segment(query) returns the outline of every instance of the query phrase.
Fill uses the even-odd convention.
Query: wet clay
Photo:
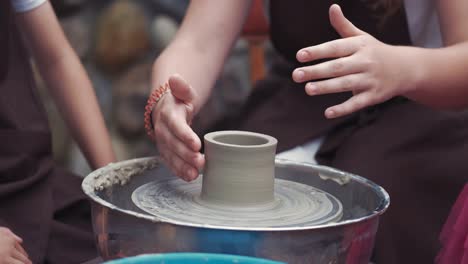
[[[107,170],[100,170],[94,177],[95,181],[94,190],[100,191],[105,189],[113,185],[119,184],[120,185],[124,185],[129,182],[132,177],[141,173],[159,166],[161,162],[158,158],[153,160],[149,160],[145,162],[142,162],[135,166],[128,166],[116,165],[111,163],[106,166]]]
[[[256,207],[269,206],[269,204],[274,203],[274,163],[277,141],[274,137],[261,134],[241,131],[221,131],[207,134],[204,138],[205,146],[205,154],[206,162],[202,186],[201,199],[203,202],[225,206]]]
[[[241,131],[222,131],[205,134],[205,153],[206,163],[204,173],[195,182],[187,183],[177,178],[167,179],[157,179],[139,187],[132,193],[132,201],[141,209],[163,220],[179,222],[187,222],[204,225],[210,225],[230,227],[285,227],[312,226],[339,221],[342,216],[342,206],[339,200],[327,193],[308,185],[274,178],[275,164],[275,155],[277,140],[273,137],[261,134]]]
[[[291,181],[275,179],[275,202],[260,206],[256,205],[248,207],[229,206],[212,203],[207,203],[200,199],[200,191],[203,179],[198,179],[194,182],[186,183],[179,179],[160,179],[141,186],[132,193],[132,202],[146,212],[156,216],[160,219],[171,222],[190,223],[209,226],[253,228],[281,228],[314,226],[339,221],[342,216],[342,205],[336,198],[325,192],[311,186]]]

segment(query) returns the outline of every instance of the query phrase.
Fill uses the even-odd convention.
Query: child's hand
[[[193,101],[197,95],[194,89],[177,74],[169,78],[169,84],[171,91],[162,97],[153,110],[153,115],[154,133],[156,138],[157,146],[161,156],[174,174],[187,181],[191,181],[198,177],[198,173],[202,168],[204,164],[204,158],[199,151],[201,147],[201,141],[190,126],[194,113]]]
[[[365,32],[357,28],[348,20],[344,16],[339,6],[335,4],[331,6],[329,13],[331,24],[343,38],[318,45],[305,48],[298,51],[297,58],[299,62],[308,62],[320,59],[333,58],[335,59],[315,65],[295,69],[292,76],[295,82],[308,82],[305,86],[305,90],[308,95],[315,95],[351,91],[354,95],[344,103],[328,108],[325,112],[326,118],[333,118],[352,113],[368,106],[383,102],[402,92],[406,84],[405,80],[408,73],[407,65],[401,62],[403,55],[397,47],[384,44]]]
[[[12,231],[4,227],[0,227],[0,264],[32,264],[32,262],[30,261],[26,252],[21,245],[22,239],[14,234]]]

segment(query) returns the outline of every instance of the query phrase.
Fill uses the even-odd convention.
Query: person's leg
[[[325,154],[329,159],[328,165],[366,177],[385,188],[391,197],[391,206],[381,219],[376,245],[376,263],[432,263],[439,247],[438,234],[454,200],[467,179],[468,167],[468,118],[466,114],[436,112],[412,103],[404,103],[387,107],[371,123],[356,127],[353,132],[341,138],[341,141],[332,152],[329,145],[334,143],[326,140],[318,155]]]
[[[82,179],[68,172],[60,170],[55,170],[53,177],[53,196],[55,211],[52,224],[46,259],[48,263],[82,263],[98,257],[93,236],[91,222],[90,205],[81,189],[81,181]]]

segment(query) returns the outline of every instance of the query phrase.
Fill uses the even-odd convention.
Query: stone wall
[[[173,38],[188,4],[188,0],[94,0],[56,0],[52,1],[66,35],[82,61],[93,83],[102,110],[119,160],[134,158],[157,154],[155,146],[146,138],[143,125],[143,113],[150,85],[150,69],[154,60]],[[248,54],[246,40],[240,39],[235,46],[216,85],[212,98],[194,121],[194,129],[200,136],[217,120],[228,114],[239,110],[250,90]],[[83,175],[91,171],[72,139],[39,77],[38,81],[53,131],[54,153],[58,162],[78,173]]]

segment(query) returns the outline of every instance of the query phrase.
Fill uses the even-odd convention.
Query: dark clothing
[[[51,137],[45,112],[36,93],[33,77],[27,55],[20,39],[8,1],[1,1],[0,6],[0,226],[7,227],[24,239],[24,246],[33,263],[78,263],[94,258],[96,254],[91,228],[89,205],[80,188],[80,178],[57,168],[52,160]]]
[[[282,57],[274,65],[268,77],[257,84],[234,128],[270,134],[278,139],[278,150],[282,151],[307,142],[319,136],[328,135],[315,157],[320,163],[361,175],[384,187],[390,193],[391,203],[389,210],[383,215],[377,238],[374,259],[377,264],[396,263],[432,263],[439,248],[438,235],[451,206],[468,177],[468,113],[452,113],[433,110],[402,98],[396,98],[378,106],[372,107],[346,117],[328,120],[324,116],[324,110],[328,107],[343,102],[350,97],[349,93],[334,94],[310,97],[304,93],[304,84],[295,84],[291,78],[291,73],[299,64],[295,59],[296,52],[302,48],[340,38],[329,23],[328,10],[333,2],[341,4],[344,14],[358,27],[386,43],[404,45],[410,44],[405,14],[403,9],[381,24],[378,16],[367,7],[364,1],[326,1],[295,0],[291,1],[270,1],[272,42]]]

